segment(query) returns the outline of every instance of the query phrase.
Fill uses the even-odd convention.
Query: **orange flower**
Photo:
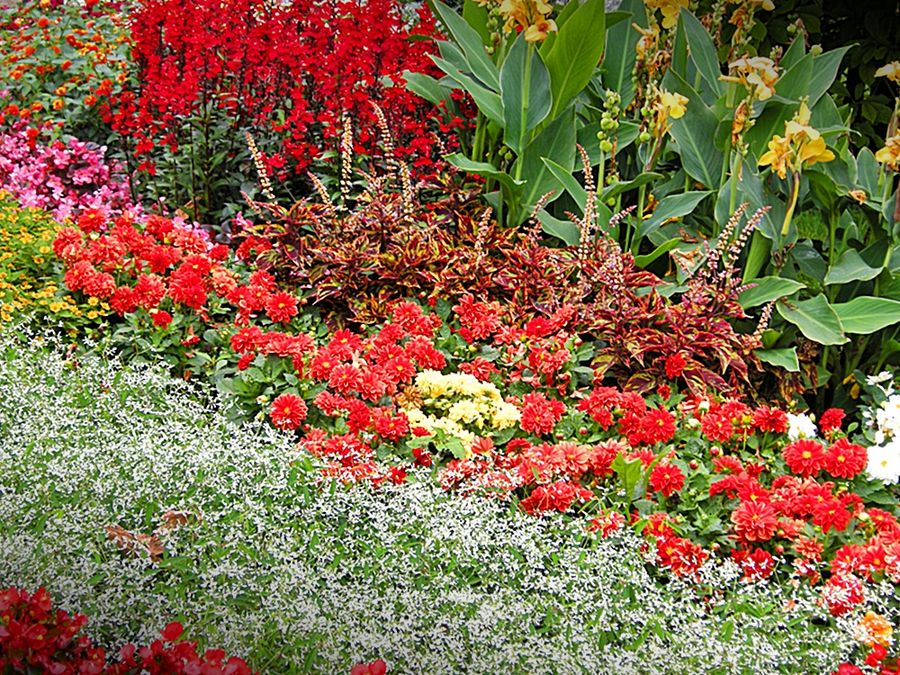
[[[870,648],[880,644],[883,647],[888,647],[892,640],[892,633],[893,631],[891,623],[882,616],[870,610],[865,615],[857,626],[855,632],[856,637]]]

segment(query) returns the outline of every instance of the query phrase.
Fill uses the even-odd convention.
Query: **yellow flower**
[[[679,14],[682,8],[688,8],[689,4],[689,0],[644,0],[645,5],[648,9],[653,10],[659,9],[663,16],[662,26],[667,29],[672,28],[677,22]]]
[[[759,158],[759,166],[770,166],[781,178],[785,178],[787,171],[798,172],[805,166],[811,166],[816,163],[832,161],[836,155],[827,147],[818,130],[809,125],[811,114],[805,100],[793,118],[785,123],[785,136],[774,135],[768,144],[768,151]]]
[[[886,168],[892,171],[900,171],[900,134],[896,134],[887,139],[886,145],[875,153],[875,157],[878,162],[885,164]]]
[[[875,76],[879,77],[883,76],[896,83],[900,83],[900,61],[893,61],[881,67],[875,72]]]
[[[755,7],[760,8],[767,11],[773,11],[775,7],[772,0],[748,0],[749,4]]]
[[[642,61],[646,59],[647,54],[655,52],[657,47],[659,35],[659,31],[657,26],[653,25],[646,29],[634,22],[631,26],[641,34],[636,46],[636,52],[638,59]]]
[[[890,622],[882,616],[870,610],[865,615],[857,626],[854,632],[855,636],[862,642],[871,648],[877,644],[887,648],[891,644],[893,628]]]
[[[848,195],[860,204],[864,204],[867,198],[865,191],[857,189],[848,191]]]
[[[557,27],[554,21],[541,17],[534,23],[528,26],[524,33],[526,42],[539,42],[544,40],[549,32],[557,32]]]
[[[555,22],[547,17],[554,8],[545,0],[500,0],[499,11],[505,18],[504,32],[510,32],[517,25],[524,31],[526,41],[531,42],[543,41],[549,32],[553,32],[557,30]]]
[[[775,92],[775,84],[779,78],[777,67],[771,59],[764,57],[751,57],[745,56],[729,64],[730,76],[720,76],[722,80],[741,84],[751,91],[753,97],[761,101],[771,98]]]
[[[665,90],[655,89],[652,107],[655,117],[652,132],[656,138],[660,138],[667,132],[669,127],[668,122],[669,118],[676,119],[680,118],[685,114],[687,105],[689,101],[686,97],[676,92],[670,92]]]

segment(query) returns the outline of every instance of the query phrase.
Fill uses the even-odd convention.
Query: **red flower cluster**
[[[211,649],[201,655],[196,652],[196,642],[179,642],[183,629],[180,623],[169,623],[161,633],[162,640],[155,640],[148,646],[138,648],[129,643],[120,650],[119,662],[108,665],[105,650],[94,645],[88,637],[78,635],[87,623],[87,616],[77,614],[72,616],[61,610],[53,610],[50,594],[42,588],[31,595],[24,590],[13,587],[0,592],[0,669],[4,672],[38,672],[59,675],[130,675],[137,672],[153,675],[251,675],[251,670],[241,658],[227,656],[223,650]]]

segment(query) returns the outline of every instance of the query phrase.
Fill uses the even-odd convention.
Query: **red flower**
[[[460,372],[473,375],[477,379],[482,382],[486,382],[490,380],[490,375],[498,372],[494,364],[481,357],[477,357],[471,361],[459,364],[458,368]]]
[[[839,665],[838,669],[830,675],[864,675],[864,672],[857,666],[847,663],[843,663]]]
[[[851,574],[834,574],[826,581],[822,589],[822,597],[832,615],[837,616],[845,614],[863,602],[865,598],[862,580]]]
[[[410,429],[408,420],[405,414],[401,413],[393,417],[389,412],[382,410],[376,413],[374,420],[374,429],[381,437],[389,441],[396,442],[408,434]]]
[[[837,408],[828,408],[821,416],[819,422],[819,427],[822,432],[825,433],[832,431],[840,430],[846,413],[842,410]]]
[[[161,637],[166,642],[175,642],[182,635],[184,630],[182,624],[178,622],[170,622],[161,632]]]
[[[681,376],[686,366],[686,361],[684,357],[681,353],[677,353],[666,358],[665,363],[665,370],[666,376],[670,379],[675,379]]]
[[[820,442],[810,439],[800,439],[787,445],[783,451],[783,456],[791,471],[797,475],[806,476],[813,476],[822,468],[825,462],[825,451]]]
[[[851,479],[863,471],[867,465],[868,457],[866,449],[859,445],[851,443],[845,438],[839,438],[827,451],[824,462],[824,469],[834,477]]]
[[[752,418],[752,423],[754,427],[763,432],[784,433],[788,430],[789,422],[787,415],[784,411],[766,406],[763,406],[754,411]]]
[[[266,304],[266,312],[269,319],[276,323],[288,323],[298,312],[298,299],[290,294],[283,292],[278,292],[271,295]]]
[[[351,675],[385,675],[387,671],[386,663],[382,659],[377,659],[369,663],[360,663],[353,666],[351,670]]]
[[[542,393],[533,392],[523,396],[523,405],[521,411],[521,428],[525,431],[539,436],[551,432],[564,413],[566,408],[564,403],[555,399],[548,399]]]
[[[850,522],[851,516],[839,499],[831,499],[817,505],[813,510],[812,517],[813,524],[821,527],[823,532],[827,532],[833,528],[838,531],[842,531],[846,529]]]
[[[674,437],[675,433],[675,418],[671,413],[663,409],[657,409],[651,408],[642,418],[640,422],[640,434],[644,443],[650,444],[654,444],[667,441]]]
[[[465,295],[452,310],[458,315],[461,326],[459,333],[467,342],[487,338],[500,328],[500,317],[501,305],[496,302],[487,303],[475,302],[472,295]]]
[[[685,477],[679,466],[665,462],[660,462],[652,469],[649,479],[649,485],[654,492],[661,492],[665,497],[669,497],[676,492],[680,491],[684,485]]]
[[[152,315],[153,321],[154,326],[159,327],[164,329],[168,327],[171,322],[173,318],[171,314],[165,311],[159,310]]]
[[[749,581],[768,578],[774,571],[775,565],[774,560],[770,553],[760,548],[755,548],[752,552],[745,549],[738,549],[732,550],[731,555],[732,559],[741,565],[744,573],[744,580]]]
[[[547,485],[541,485],[535,488],[531,495],[521,501],[522,508],[531,515],[540,515],[544,512],[555,509],[560,512],[566,512],[577,499],[588,500],[593,497],[593,493],[589,490],[578,485],[565,481],[558,481]]]
[[[723,443],[729,441],[734,436],[735,430],[731,419],[727,415],[717,412],[708,412],[701,420],[701,431],[708,438],[713,441]]]
[[[770,540],[778,528],[777,512],[771,505],[765,502],[741,502],[732,514],[731,520],[735,528],[735,533],[740,540],[748,542],[758,542]]]
[[[158,276],[154,274],[141,274],[134,288],[136,304],[145,309],[149,310],[157,307],[165,296],[166,290],[163,280]]]
[[[297,429],[306,417],[308,410],[306,405],[301,397],[291,394],[282,394],[275,399],[272,403],[270,414],[273,425],[280,429],[289,430],[293,430]]]
[[[137,307],[137,300],[135,291],[131,287],[125,286],[118,287],[108,301],[111,309],[121,316],[127,313],[134,312]]]

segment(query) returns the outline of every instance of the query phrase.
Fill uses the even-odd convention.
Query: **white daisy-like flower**
[[[797,440],[801,438],[812,438],[816,437],[817,433],[816,425],[810,417],[804,414],[797,414],[787,413],[789,425],[788,430],[788,436],[790,440]]]

